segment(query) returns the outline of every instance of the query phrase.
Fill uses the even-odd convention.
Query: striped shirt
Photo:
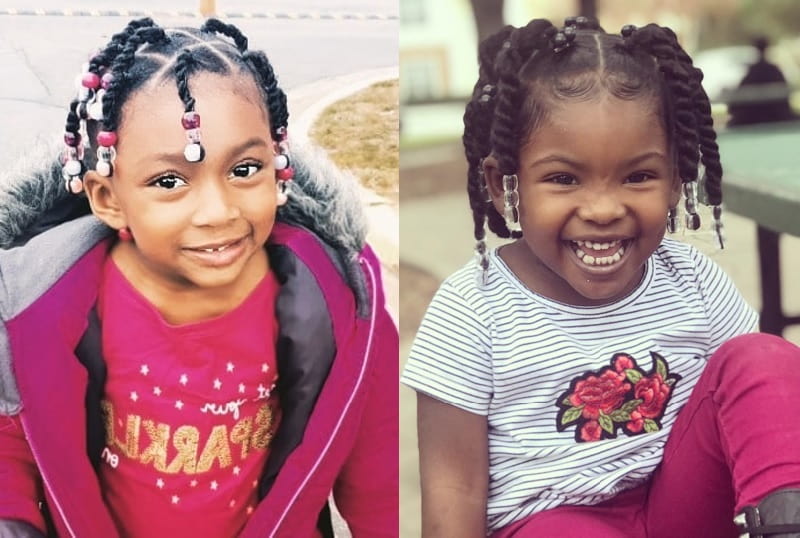
[[[686,402],[709,357],[724,342],[735,335],[757,331],[758,318],[719,267],[692,246],[666,238],[648,261],[642,281],[629,295],[603,306],[579,307],[556,302],[531,291],[520,282],[494,250],[490,252],[488,284],[479,286],[476,263],[469,263],[448,278],[434,296],[416,336],[401,381],[420,392],[467,411],[487,417],[489,458],[488,527],[491,532],[532,514],[564,504],[591,506],[647,480],[662,458],[663,447],[679,410]],[[588,385],[605,382],[604,401],[592,401]]]

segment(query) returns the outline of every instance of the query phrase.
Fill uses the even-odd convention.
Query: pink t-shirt
[[[234,537],[239,533],[257,504],[257,485],[279,417],[279,401],[273,391],[277,377],[275,350],[278,327],[274,311],[279,284],[270,272],[242,304],[230,312],[210,320],[176,326],[168,324],[148,300],[132,287],[109,256],[105,266],[98,308],[102,325],[102,348],[108,371],[103,406],[107,436],[99,476],[104,497],[123,537]]]

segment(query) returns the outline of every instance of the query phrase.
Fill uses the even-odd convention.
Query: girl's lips
[[[190,257],[204,265],[212,267],[224,267],[232,264],[245,252],[245,239],[243,238],[232,242],[214,247],[194,248],[183,249]]]

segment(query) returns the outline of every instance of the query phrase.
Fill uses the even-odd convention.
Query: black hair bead
[[[589,22],[588,18],[584,16],[579,16],[575,18],[576,25],[580,28],[582,28],[588,26]]]
[[[621,35],[626,38],[631,36],[636,29],[637,29],[635,25],[630,24],[624,25],[621,30]]]
[[[565,27],[570,27],[576,25],[577,21],[577,17],[575,16],[570,16],[565,19],[564,23]]]
[[[575,26],[567,26],[562,31],[568,41],[572,41],[575,37],[576,36],[577,30]]]

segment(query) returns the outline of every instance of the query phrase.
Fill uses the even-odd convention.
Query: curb
[[[206,16],[197,11],[186,10],[184,11],[95,9],[48,9],[16,8],[10,7],[8,8],[0,8],[0,16],[49,16],[72,17],[117,17],[136,18],[140,17],[165,18],[169,17],[180,18],[205,18]],[[233,11],[216,13],[212,16],[223,19],[269,19],[302,20],[399,20],[399,16],[392,14],[312,12],[246,12]]]
[[[377,69],[326,79],[288,90],[290,110],[293,103],[313,99],[298,117],[291,121],[292,129],[291,137],[303,144],[309,143],[308,135],[310,128],[326,107],[333,103],[365,89],[375,83],[399,77],[399,67],[394,67]],[[391,202],[368,189],[361,187],[361,195],[368,224],[368,240],[386,269],[396,274],[399,270],[399,221],[398,210]]]

